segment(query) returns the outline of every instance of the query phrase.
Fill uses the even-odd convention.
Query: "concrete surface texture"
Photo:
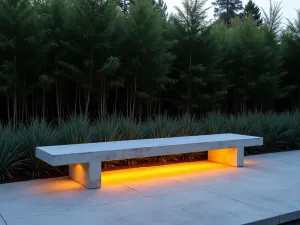
[[[47,163],[53,166],[64,165],[69,165],[69,177],[86,187],[92,189],[101,187],[101,162],[109,160],[118,160],[165,155],[205,151],[209,149],[217,149],[208,151],[208,160],[226,165],[240,167],[244,165],[244,147],[262,145],[263,143],[263,138],[243,135],[231,134],[216,134],[214,135],[208,135],[181,137],[150,139],[95,143],[56,146],[40,147],[36,147],[36,156]]]
[[[246,157],[244,168],[231,167],[206,161],[168,167],[143,168],[121,171],[103,172],[103,184],[102,189],[88,190],[68,178],[49,179],[7,184],[0,185],[0,225],[56,225],[97,225],[102,224],[115,225],[119,224],[130,225],[227,225],[253,224],[272,225],[300,219],[300,151],[294,151],[281,153],[269,154]],[[151,169],[155,172],[151,175]]]
[[[214,135],[207,135],[184,137],[163,138],[155,139],[147,139],[124,141],[109,142],[68,145],[41,147],[36,148],[36,156],[49,164],[54,166],[81,163],[85,163],[93,161],[100,161],[114,160],[138,158],[181,153],[188,153],[197,151],[205,151],[213,149],[238,148],[239,147],[258,146],[263,144],[263,138],[257,137],[233,134],[218,134]]]

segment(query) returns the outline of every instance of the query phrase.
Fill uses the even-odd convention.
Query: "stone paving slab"
[[[157,177],[136,181],[125,181],[103,186],[102,189],[89,190],[67,178],[48,179],[6,184],[0,185],[0,225],[80,225],[84,224],[89,225],[115,225],[119,224],[130,225],[237,225],[245,224],[252,225],[273,225],[300,219],[300,151],[287,152],[252,156],[246,157],[246,166],[242,168],[235,168],[207,162],[199,162],[199,164],[211,165],[211,168],[164,177]]]

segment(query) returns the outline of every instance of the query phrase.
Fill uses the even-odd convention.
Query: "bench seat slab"
[[[69,177],[75,181],[88,188],[89,189],[93,189],[100,188],[101,184],[101,162],[91,162],[89,163],[75,164],[69,165]]]
[[[214,162],[231,166],[238,167],[243,167],[244,165],[244,148],[242,147],[238,147],[240,148],[232,148],[216,150],[209,150],[208,153],[208,160]]]

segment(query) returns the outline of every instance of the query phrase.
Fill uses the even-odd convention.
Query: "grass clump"
[[[191,136],[200,135],[201,133],[201,127],[199,122],[196,118],[196,117],[188,115],[185,115],[181,117],[177,117],[175,121],[178,127],[176,132],[178,136]]]
[[[21,150],[20,146],[20,142],[16,139],[15,131],[12,127],[8,126],[4,126],[0,123],[0,181],[8,180],[14,178],[14,176],[18,174],[18,172],[23,170],[27,162],[25,160],[25,152]]]
[[[226,133],[228,130],[228,117],[218,112],[213,112],[215,113],[210,113],[201,118],[200,119],[200,128],[201,134],[215,134]]]
[[[74,116],[71,116],[67,119],[62,121],[58,129],[59,139],[59,144],[73,144],[88,143],[93,141],[93,132],[91,124],[89,120],[89,119],[82,115],[76,116],[78,115]]]
[[[32,120],[30,123],[22,125],[16,128],[0,125],[0,181],[14,179],[17,175],[24,174],[31,178],[48,177],[59,170],[44,163],[35,157],[35,148],[38,146],[45,146],[63,144],[74,144],[96,142],[103,142],[132,140],[146,138],[164,138],[180,136],[191,136],[205,134],[233,133],[256,136],[260,136],[264,138],[264,145],[259,147],[251,148],[246,148],[246,154],[255,154],[259,153],[283,151],[300,148],[300,110],[292,113],[258,113],[234,115],[227,115],[219,113],[210,113],[201,117],[185,115],[174,118],[166,115],[161,115],[143,122],[130,118],[126,118],[115,115],[93,121],[83,116],[72,116],[65,120],[62,120],[59,124],[49,123],[44,120]],[[112,169],[125,166],[137,166],[147,164],[168,163],[206,159],[206,153],[199,153],[185,154],[137,159],[124,160],[102,163],[104,169]]]
[[[122,139],[121,130],[121,118],[116,116],[110,116],[112,117],[107,117],[103,119],[98,119],[92,126],[93,141],[98,142],[102,142],[119,141]]]
[[[50,176],[53,171],[57,171],[57,169],[48,165],[42,161],[35,157],[35,148],[39,146],[50,146],[58,144],[57,132],[51,123],[47,123],[45,120],[41,120],[35,119],[30,122],[29,124],[25,125],[21,125],[15,135],[18,144],[21,151],[25,153],[26,167],[25,174],[30,177],[35,178]]]
[[[165,138],[178,136],[178,124],[177,124],[175,119],[170,117],[166,115],[162,115],[148,121],[148,122],[144,124],[145,128],[146,137],[149,138]]]

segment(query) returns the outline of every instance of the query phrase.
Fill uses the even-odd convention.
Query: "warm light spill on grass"
[[[229,167],[224,165],[206,161],[202,161],[198,162],[192,162],[173,164],[168,165],[154,166],[135,168],[124,169],[120,170],[108,171],[102,172],[102,186],[104,186],[129,182],[144,181],[162,178],[174,177],[183,175],[200,173],[205,172],[219,171],[223,169]]]

